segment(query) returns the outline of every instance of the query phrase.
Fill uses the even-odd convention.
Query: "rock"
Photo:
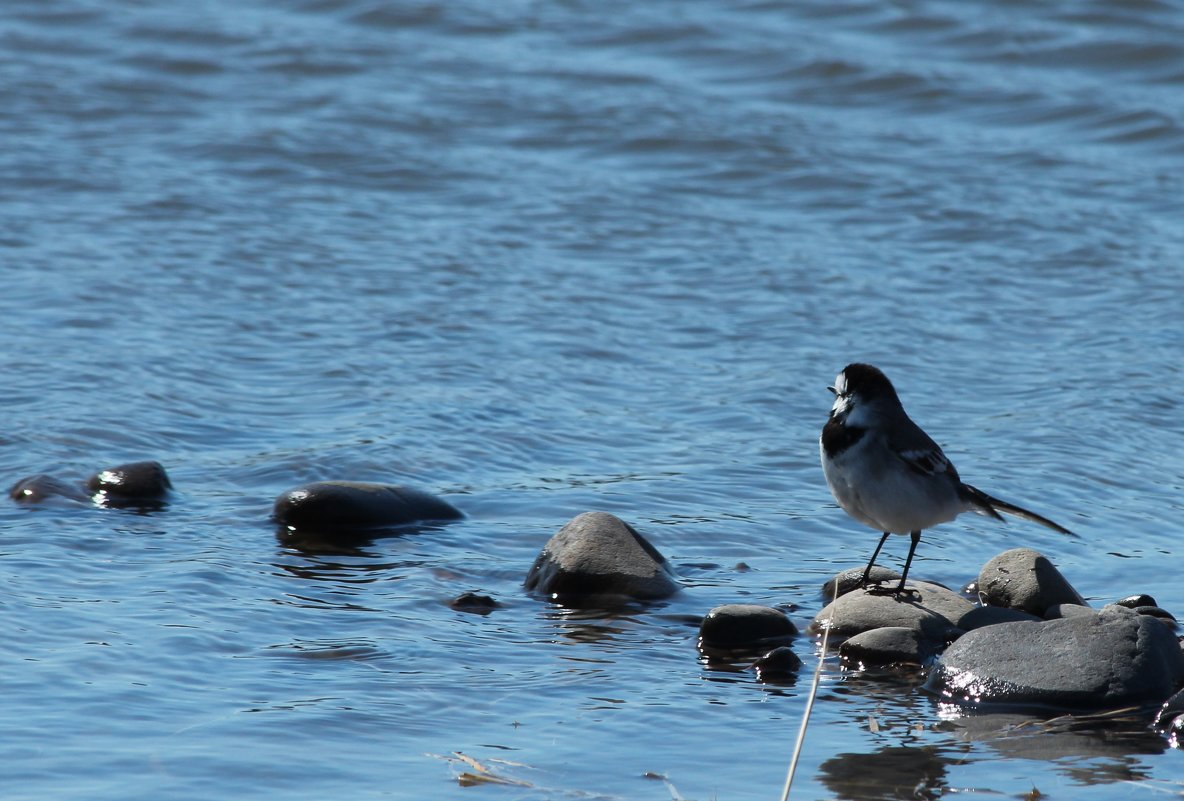
[[[462,593],[449,602],[449,606],[457,611],[486,615],[500,606],[491,596],[469,591]]]
[[[982,569],[978,578],[979,594],[984,604],[1018,609],[1042,617],[1047,608],[1055,604],[1067,603],[1088,606],[1085,601],[1052,564],[1046,557],[1031,549],[1019,548],[1007,551],[991,559]]]
[[[801,659],[787,646],[780,646],[765,654],[754,662],[752,667],[756,673],[758,680],[771,683],[782,682],[796,678],[796,674],[802,664]]]
[[[944,641],[950,637],[956,621],[972,609],[973,605],[953,591],[928,582],[909,582],[906,587],[914,590],[915,594],[898,597],[890,594],[875,594],[865,590],[856,590],[841,596],[818,612],[810,626],[811,633],[819,633],[829,625],[832,636],[847,638],[869,630],[885,627],[903,627],[915,630],[931,641]]]
[[[1178,623],[1175,617],[1168,611],[1160,607],[1152,605],[1138,606],[1132,609],[1136,614],[1145,615],[1159,620],[1165,625],[1175,631],[1178,627]],[[1130,608],[1117,604],[1112,604],[1124,608]]]
[[[1155,728],[1163,730],[1168,728],[1173,721],[1184,715],[1184,690],[1180,690],[1166,700],[1158,711],[1154,719],[1153,724]]]
[[[700,625],[700,643],[702,647],[722,649],[763,648],[789,640],[797,634],[797,628],[782,611],[771,607],[752,604],[729,604],[716,607],[709,612]]]
[[[936,652],[936,643],[923,637],[917,629],[902,627],[882,627],[857,634],[844,642],[839,649],[839,654],[845,661],[859,663],[860,667],[869,665],[882,666],[896,664],[920,665]]]
[[[865,568],[858,567],[845,570],[833,577],[822,585],[822,596],[825,601],[832,601],[835,597],[835,586],[838,585],[838,597],[859,588],[859,584]],[[887,585],[893,582],[899,582],[901,574],[894,570],[876,565],[869,571],[869,579],[870,585],[881,584]]]
[[[930,674],[925,688],[947,699],[963,703],[1051,707],[1073,709],[1100,709],[1168,698],[1184,680],[1184,654],[1172,633],[1157,621],[1113,605],[1096,614],[1075,616],[1048,621],[1005,623],[969,631],[945,651]]]
[[[1046,609],[1044,615],[1044,619],[1049,620],[1067,618],[1077,616],[1089,616],[1096,615],[1097,611],[1092,608],[1070,603],[1063,604],[1054,604]]]
[[[571,520],[547,542],[529,571],[524,583],[527,590],[544,594],[565,602],[592,597],[609,597],[648,600],[665,598],[682,588],[664,557],[630,525],[611,514],[602,512],[585,512]]]
[[[292,529],[348,534],[391,528],[425,522],[453,520],[463,517],[462,513],[444,500],[420,490],[398,485],[344,481],[322,481],[303,485],[280,495],[275,502],[273,516],[277,522]]]
[[[10,490],[9,494],[12,499],[19,503],[40,503],[56,498],[80,502],[89,502],[90,498],[80,486],[62,481],[51,476],[43,474],[38,474],[18,481]]]
[[[163,500],[173,486],[163,466],[157,461],[142,461],[124,464],[98,471],[87,479],[86,488],[93,496],[96,503],[106,506],[144,505]]]
[[[1151,607],[1157,607],[1158,605],[1155,599],[1151,596],[1147,594],[1137,594],[1126,597],[1115,602],[1116,605],[1122,606],[1133,609],[1146,606]]]
[[[1028,621],[1040,621],[1040,618],[1022,611],[1001,607],[976,607],[965,614],[955,622],[958,628],[966,631],[1007,622]]]

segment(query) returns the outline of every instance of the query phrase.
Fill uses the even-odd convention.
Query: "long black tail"
[[[1040,515],[1023,508],[991,496],[970,485],[962,484],[963,495],[975,508],[975,510],[998,519],[1003,519],[998,512],[1002,512],[1043,525],[1058,532],[1071,536],[1076,536],[1072,531]]]

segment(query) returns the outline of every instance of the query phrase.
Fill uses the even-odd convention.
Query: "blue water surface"
[[[914,571],[956,587],[995,553],[1024,544],[1044,552],[1095,606],[1140,591],[1180,614],[1184,324],[1184,8],[1178,3],[799,2],[560,3],[325,0],[175,3],[9,0],[0,11],[0,409],[0,475],[82,479],[99,468],[145,458],[163,462],[177,490],[158,512],[0,503],[1,783],[5,799],[770,799],[780,791],[817,651],[805,635],[793,647],[807,663],[797,683],[770,684],[699,658],[694,620],[721,602],[784,603],[801,626],[818,610],[823,579],[867,559],[877,537],[835,508],[818,467],[817,440],[835,373],[851,360],[877,363],[968,481],[1077,530],[1076,540],[1027,524],[966,517],[925,534]],[[793,798],[913,798],[954,792],[1089,800],[1184,791],[1184,761],[1162,736],[1139,729],[1009,724],[937,705],[907,677],[867,675],[828,661]],[[520,583],[543,543],[576,513],[609,510],[635,525],[678,569],[688,587],[669,601],[610,614],[569,610],[526,595]],[[459,523],[333,555],[286,547],[268,517],[278,493],[321,478],[404,483],[445,496],[468,515]],[[447,601],[469,589],[493,596],[501,606],[486,616],[451,610]],[[460,752],[510,783],[465,787],[457,778],[477,770]]]

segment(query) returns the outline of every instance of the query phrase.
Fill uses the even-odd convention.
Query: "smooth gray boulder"
[[[681,586],[665,558],[634,528],[612,514],[601,512],[585,512],[572,519],[546,543],[530,569],[524,582],[526,589],[568,603],[584,598],[618,598],[648,600],[664,598],[678,591]]]
[[[1048,559],[1035,550],[1024,548],[1017,548],[1005,552],[991,559],[981,570],[977,581],[980,598],[984,604],[1017,609],[1042,617],[1050,606],[1057,604],[1089,605]]]
[[[728,604],[713,608],[704,618],[700,625],[700,643],[702,647],[722,649],[755,648],[766,648],[786,642],[797,634],[797,628],[782,611],[771,607],[753,604]]]
[[[361,533],[425,522],[453,520],[463,517],[462,513],[446,501],[420,490],[398,485],[345,481],[322,481],[303,485],[280,495],[275,502],[273,514],[275,521],[293,530],[348,534]]]
[[[1092,608],[1070,603],[1050,605],[1045,611],[1043,619],[1048,620],[1059,619],[1080,616],[1089,616],[1096,615],[1099,611]]]
[[[986,607],[975,607],[956,621],[957,627],[966,631],[1007,622],[1028,621],[1039,621],[1042,619],[1023,611],[1000,607],[984,606]]]
[[[853,590],[823,608],[815,617],[809,628],[812,633],[819,633],[829,626],[832,636],[847,638],[874,629],[885,627],[901,627],[913,629],[931,641],[943,641],[950,637],[956,621],[973,608],[972,604],[953,591],[937,585],[919,581],[906,584],[915,593],[899,596],[875,593],[865,590]]]
[[[836,597],[836,585],[838,597],[859,588],[859,583],[862,578],[864,567],[846,569],[822,584],[822,596],[824,600],[829,602]],[[881,584],[888,585],[899,581],[901,574],[894,570],[876,565],[869,571],[869,585]]]
[[[936,653],[936,642],[922,636],[917,629],[902,627],[882,627],[858,634],[843,642],[839,649],[840,657],[849,662],[855,662],[861,667],[895,665],[921,665]]]
[[[939,659],[924,687],[948,700],[975,705],[1034,706],[1067,709],[1101,709],[1167,698],[1184,683],[1184,653],[1170,630],[1157,620],[1111,605],[1098,613],[1040,622],[1005,623],[972,630],[951,645]]]

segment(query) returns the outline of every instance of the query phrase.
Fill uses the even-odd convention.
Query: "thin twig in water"
[[[781,801],[788,801],[794,777],[807,730],[808,723],[820,683],[822,670],[826,654],[829,633],[833,620],[833,609],[832,618],[825,622],[818,661],[814,672],[809,694],[803,712],[801,724],[791,757],[782,794]],[[839,581],[836,575],[833,588],[832,604],[837,601]]]

